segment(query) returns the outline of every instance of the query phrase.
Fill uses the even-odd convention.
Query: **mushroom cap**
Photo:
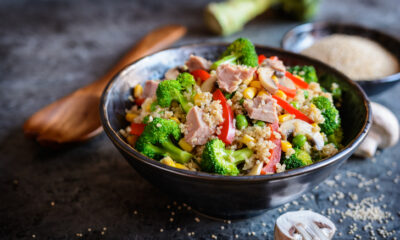
[[[318,132],[314,132],[313,129],[312,125],[302,120],[298,119],[293,119],[284,122],[281,124],[280,129],[284,139],[286,139],[293,133],[295,134],[293,135],[301,134],[305,135],[308,139],[310,139],[314,142],[317,149],[320,150],[323,148],[324,144],[324,140],[322,135]]]
[[[334,223],[326,217],[320,214],[307,210],[302,211],[298,211],[288,212],[282,215],[276,220],[274,236],[274,240],[284,240],[319,239],[323,240],[332,238],[336,230]]]
[[[372,126],[370,132],[374,133],[380,137],[380,142],[378,147],[383,148],[391,147],[397,143],[399,139],[399,123],[395,115],[389,109],[384,106],[380,104],[375,102],[371,102],[373,121]]]

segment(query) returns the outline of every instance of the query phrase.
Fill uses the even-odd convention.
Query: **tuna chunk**
[[[212,129],[203,121],[202,117],[203,113],[201,109],[196,106],[189,111],[189,112],[186,117],[187,131],[186,135],[185,136],[185,141],[192,145],[205,145],[212,133]]]
[[[168,80],[174,79],[178,78],[177,77],[180,73],[179,69],[176,67],[174,68],[172,68],[168,70],[165,74],[164,78]]]
[[[269,96],[263,95],[262,96],[258,96],[252,100],[248,99],[244,101],[244,107],[248,113],[249,117],[252,119],[259,120],[271,123],[274,123],[278,121],[277,111],[276,108],[276,100]]]
[[[251,68],[239,65],[225,64],[223,64],[218,67],[216,71],[217,77],[217,81],[220,88],[227,92],[231,93],[237,90],[238,86],[245,80],[252,78],[255,71],[255,68]]]
[[[209,61],[202,57],[191,55],[189,59],[186,61],[185,65],[188,67],[189,71],[190,72],[195,70],[200,69],[208,71],[210,68],[212,64],[213,63]]]
[[[264,67],[260,67],[257,71],[258,77],[262,86],[268,91],[272,94],[274,94],[278,91],[278,87],[274,80],[272,78],[273,74],[274,76],[274,71],[271,67],[265,66]]]
[[[153,80],[148,80],[145,85],[144,88],[142,96],[143,98],[147,98],[152,97],[156,95],[156,91],[158,87],[159,81]]]
[[[277,71],[284,72],[286,71],[286,69],[282,61],[277,59],[273,60],[266,58],[268,59],[265,59],[261,65],[264,66],[268,66]]]

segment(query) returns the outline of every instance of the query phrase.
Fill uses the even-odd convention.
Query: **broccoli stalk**
[[[323,96],[319,96],[312,99],[312,103],[316,105],[317,108],[321,110],[321,113],[324,118],[324,122],[320,124],[319,125],[321,129],[321,131],[325,133],[328,136],[335,133],[335,129],[336,130],[340,127],[341,123],[341,118],[340,120],[339,112],[335,107],[331,101],[327,98]]]
[[[284,155],[283,158],[283,162],[286,166],[286,169],[293,169],[311,164],[313,163],[311,157],[308,153],[303,150],[296,148],[294,153],[287,158]]]
[[[228,175],[235,176],[239,174],[239,170],[236,166],[241,163],[246,159],[252,156],[253,151],[247,148],[242,149],[234,151],[225,149],[225,143],[218,139],[212,139],[206,143],[205,148],[202,155],[202,159],[200,163],[200,166],[203,171],[224,175]]]
[[[220,60],[218,60],[212,64],[211,69],[216,69],[220,65],[224,63],[238,64],[245,65],[252,67],[256,67],[258,64],[258,57],[255,48],[253,44],[249,39],[245,38],[238,38],[228,46],[221,56]]]
[[[188,73],[181,73],[176,80],[167,80],[161,81],[158,87],[156,92],[158,104],[162,107],[170,107],[173,100],[179,102],[182,108],[186,113],[190,110],[192,106],[187,99],[183,94],[184,91],[188,92],[192,91],[192,88],[195,83],[194,77]]]
[[[246,23],[268,9],[271,5],[281,4],[284,11],[297,18],[300,20],[306,20],[312,17],[316,11],[319,0],[226,0],[228,1],[210,3],[205,10],[205,22],[208,28],[213,32],[220,35],[229,35],[241,30]]]
[[[155,118],[152,122],[148,123],[136,143],[135,147],[138,151],[151,158],[158,160],[165,156],[169,156],[177,162],[182,163],[186,163],[192,158],[192,154],[185,151],[176,146],[172,141],[173,140],[179,141],[181,135],[179,125],[175,121],[166,119],[159,118]]]

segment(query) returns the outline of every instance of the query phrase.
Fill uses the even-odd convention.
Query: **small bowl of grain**
[[[285,34],[281,43],[282,48],[290,51],[303,54],[321,61],[328,64],[342,72],[362,86],[368,95],[374,95],[379,93],[392,87],[400,81],[400,40],[383,32],[357,25],[321,22],[315,23],[308,23],[297,26]]]

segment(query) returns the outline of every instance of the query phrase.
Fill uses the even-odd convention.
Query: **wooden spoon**
[[[31,116],[25,123],[23,127],[25,134],[35,138],[39,142],[46,145],[50,145],[83,141],[95,136],[102,132],[102,130],[99,113],[99,108],[100,98],[103,90],[112,77],[114,76],[127,65],[140,58],[165,48],[169,46],[182,37],[186,32],[186,28],[179,25],[169,25],[154,30],[141,39],[123,58],[100,79],[84,87],[77,90],[69,95],[62,98],[43,108]]]

